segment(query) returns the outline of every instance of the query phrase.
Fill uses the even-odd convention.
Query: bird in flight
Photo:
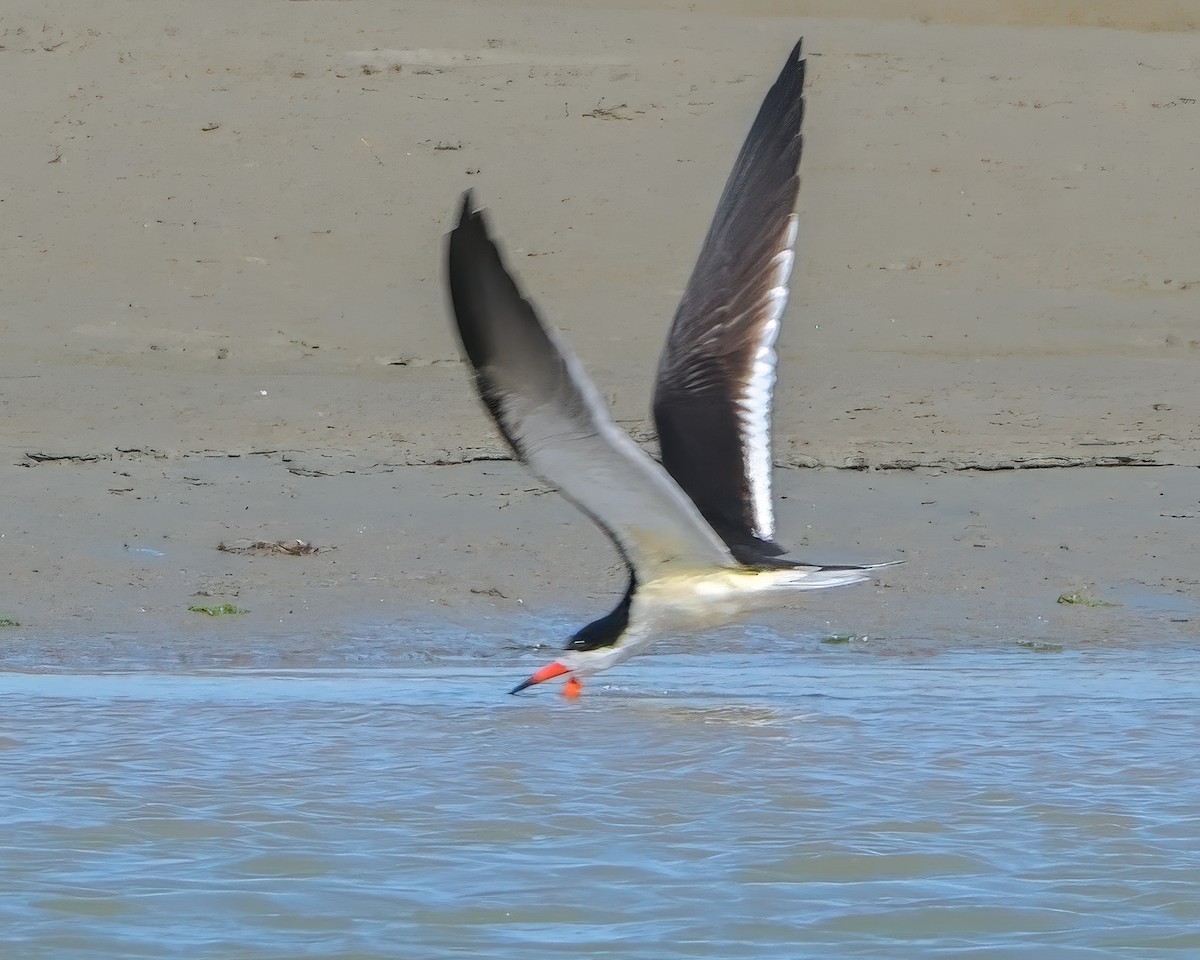
[[[774,539],[770,421],[776,361],[775,344],[787,297],[796,234],[805,64],[798,42],[757,114],[728,179],[660,357],[652,405],[663,463],[656,462],[613,421],[607,404],[559,335],[544,325],[507,270],[469,191],[446,246],[449,294],[458,331],[480,398],[518,459],[595,522],[611,540],[629,570],[629,587],[613,611],[578,630],[557,659],[516,686],[513,693],[565,674],[567,696],[579,696],[582,678],[617,665],[662,637],[713,628],[799,592],[868,580],[869,571],[901,561],[862,565],[827,565],[790,560]]]

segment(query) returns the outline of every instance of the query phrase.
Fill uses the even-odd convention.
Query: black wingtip
[[[467,189],[462,195],[460,207],[460,211],[458,223],[460,227],[471,217],[475,209],[473,193],[473,189]]]
[[[794,46],[787,62],[782,72],[785,76],[791,70],[796,70],[798,75],[801,79],[801,85],[803,82],[807,61],[803,55],[803,37],[801,37]]]
[[[797,83],[801,91],[805,82],[805,76],[807,61],[803,54],[803,36],[795,44],[782,69],[771,92],[774,93],[774,88],[784,86],[790,89],[794,89],[793,85]]]

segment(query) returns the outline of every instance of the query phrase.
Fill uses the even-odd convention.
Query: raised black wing
[[[750,563],[785,552],[773,540],[771,413],[776,361],[774,346],[787,299],[797,221],[794,210],[799,187],[805,65],[798,42],[765,99],[736,160],[674,320],[660,360],[653,407],[664,466],[739,560]]]
[[[464,195],[459,222],[449,236],[447,259],[450,296],[458,330],[480,397],[514,452],[533,472],[560,491],[609,535],[628,564],[646,581],[666,567],[677,570],[736,566],[728,550],[669,474],[614,423],[604,401],[571,352],[539,320],[530,302],[523,298],[488,233],[482,212],[473,211],[471,192]]]

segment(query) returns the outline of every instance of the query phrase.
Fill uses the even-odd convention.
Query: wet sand
[[[874,584],[812,597],[771,621],[806,635],[849,634],[912,647],[967,642],[1125,643],[1197,636],[1200,433],[1197,426],[1200,276],[1194,257],[1200,60],[1177,4],[1100,4],[1082,26],[1010,3],[952,15],[932,2],[904,21],[883,1],[856,6],[860,18],[779,17],[780,4],[760,3],[733,17],[708,4],[593,5],[225,3],[169,10],[145,1],[100,10],[74,3],[20,4],[0,20],[0,69],[17,99],[0,142],[4,282],[0,286],[0,375],[3,592],[0,637],[143,636],[309,636],[354,624],[394,624],[397,637],[431,622],[554,644],[559,626],[603,611],[623,586],[616,556],[598,532],[511,462],[474,400],[448,324],[439,276],[442,238],[462,189],[475,188],[544,319],[562,329],[631,433],[652,444],[646,409],[657,352],[738,143],[791,41],[803,33],[810,60],[798,267],[780,349],[776,444],[780,540],[819,560],[909,559]],[[246,556],[216,551],[220,541],[294,538],[316,544],[315,556]],[[230,602],[251,612],[218,620],[186,611],[188,605]],[[1081,589],[1116,606],[1058,605],[1058,595]]]

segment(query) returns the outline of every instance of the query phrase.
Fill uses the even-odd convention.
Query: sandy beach
[[[5,250],[0,287],[0,545],[4,638],[188,637],[325,636],[355,624],[393,625],[397,638],[434,626],[554,645],[566,627],[604,611],[624,585],[616,554],[596,529],[512,462],[475,399],[449,324],[440,275],[443,240],[462,190],[473,187],[543,318],[563,331],[631,434],[654,449],[647,407],[658,351],[738,144],[788,49],[801,34],[810,60],[797,265],[781,342],[775,440],[778,535],[796,554],[830,562],[906,558],[874,583],[809,598],[772,619],[802,634],[870,637],[910,649],[960,643],[1131,643],[1141,638],[1194,640],[1200,632],[1200,420],[1200,267],[1195,259],[1200,72],[1195,20],[1180,2],[1096,3],[1082,20],[1031,4],[756,3],[630,4],[219,2],[170,8],[144,0],[106,5],[18,0],[0,15],[0,73],[10,94],[0,152],[0,232]],[[220,542],[301,538],[319,549],[306,557],[219,552]],[[188,606],[235,603],[246,615],[210,619]],[[1057,603],[1075,590],[1112,606]]]

